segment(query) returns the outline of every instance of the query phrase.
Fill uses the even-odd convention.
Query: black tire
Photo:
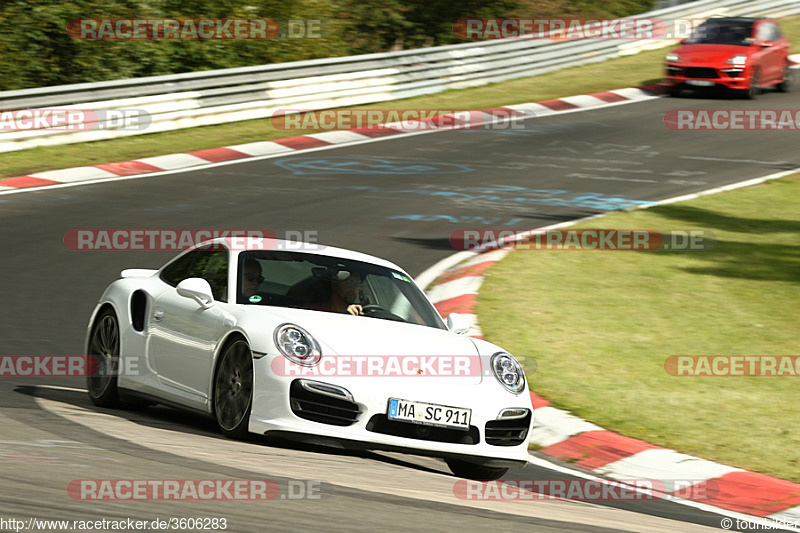
[[[744,91],[744,95],[746,99],[754,100],[760,94],[761,90],[758,84],[760,80],[759,74],[759,69],[756,68],[753,73],[751,79],[749,88]]]
[[[793,87],[793,77],[794,73],[792,69],[790,68],[790,64],[787,62],[784,68],[784,74],[782,82],[776,85],[776,90],[783,93],[790,92]]]
[[[499,479],[507,473],[508,468],[504,467],[490,467],[458,459],[449,458],[444,460],[455,476],[467,479],[482,481],[490,481]]]
[[[97,364],[96,372],[92,375],[87,377],[87,388],[91,402],[96,406],[105,407],[121,407],[117,383],[117,375],[119,367],[120,343],[120,333],[118,319],[112,309],[106,308],[96,317],[90,337],[87,355],[94,357]]]
[[[676,98],[681,96],[682,92],[682,88],[680,84],[670,86],[667,91],[668,95],[671,97]]]
[[[248,435],[249,417],[252,407],[253,385],[253,362],[252,353],[246,341],[238,337],[226,345],[220,357],[214,379],[213,408],[218,427],[223,434],[230,438],[243,439]]]

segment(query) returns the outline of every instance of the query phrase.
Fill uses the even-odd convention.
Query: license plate
[[[706,80],[688,80],[685,82],[689,85],[706,87],[713,86],[714,82]]]
[[[471,415],[471,409],[461,408],[391,398],[389,402],[388,418],[392,420],[404,421],[424,425],[469,430]]]

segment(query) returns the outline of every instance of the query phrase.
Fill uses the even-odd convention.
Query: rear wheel
[[[448,458],[445,461],[455,476],[468,479],[483,481],[497,480],[507,473],[508,468],[504,467],[489,467],[484,465],[473,463],[459,459]]]
[[[213,404],[218,427],[222,433],[231,438],[241,439],[248,435],[249,418],[252,404],[253,380],[253,361],[251,351],[247,343],[242,339],[237,339],[227,345],[221,356],[215,377]]]
[[[96,319],[90,337],[88,355],[93,357],[97,365],[96,371],[92,375],[87,377],[87,388],[91,402],[95,405],[103,407],[120,407],[120,401],[117,386],[117,370],[119,366],[120,342],[120,335],[117,317],[112,309],[106,307]]]

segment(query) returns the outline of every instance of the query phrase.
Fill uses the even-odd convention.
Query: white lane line
[[[680,159],[701,160],[740,163],[747,163],[769,165],[780,165],[793,164],[787,161],[763,161],[748,159],[743,159],[721,158],[706,156],[679,156]]]

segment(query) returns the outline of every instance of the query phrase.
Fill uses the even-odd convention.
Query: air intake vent
[[[295,380],[290,387],[290,405],[293,413],[301,418],[321,423],[339,426],[349,426],[356,422],[360,413],[358,405],[348,400],[336,398],[328,394],[310,391],[303,387],[299,380]]]
[[[468,431],[456,429],[436,427],[404,422],[400,422],[388,419],[385,414],[378,414],[371,417],[366,427],[367,431],[412,439],[459,444],[476,445],[480,440],[478,428],[471,425]]]
[[[487,444],[498,446],[513,446],[521,444],[526,440],[531,420],[531,412],[529,411],[525,417],[504,419],[496,420],[487,422],[485,428],[485,439]]]

